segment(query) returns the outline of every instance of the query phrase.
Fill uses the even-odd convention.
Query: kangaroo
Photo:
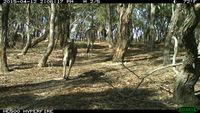
[[[87,51],[86,51],[89,55],[90,50],[93,51],[93,46],[96,39],[95,37],[96,35],[96,29],[94,27],[90,28],[90,29],[86,31],[87,43]]]
[[[68,80],[69,79],[69,75],[72,67],[76,59],[77,51],[77,47],[74,43],[74,39],[72,39],[71,42],[67,43],[63,50],[64,57],[63,58],[63,75],[64,79]],[[66,66],[69,66],[67,74],[66,73],[67,69],[66,71]]]

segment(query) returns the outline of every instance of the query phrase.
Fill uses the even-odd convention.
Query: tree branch
[[[123,66],[132,73],[140,79],[142,80],[137,84],[137,85],[133,91],[129,94],[127,95],[129,96],[124,95],[120,93],[120,95],[126,98],[130,97],[131,95],[135,93],[140,86],[144,81],[145,79],[146,78],[156,72],[160,70],[162,70],[166,68],[177,66],[182,65],[182,63],[172,64],[165,66],[160,67],[155,69],[149,73],[147,74],[145,74],[145,76],[141,78],[142,77],[140,77],[127,67],[122,63]]]
[[[175,64],[176,64],[176,58],[178,50],[178,41],[176,37],[174,36],[172,36],[172,39],[174,39],[174,52],[172,64],[176,65]],[[173,70],[177,76],[180,72],[177,70],[176,71],[176,66],[175,67],[174,65]]]

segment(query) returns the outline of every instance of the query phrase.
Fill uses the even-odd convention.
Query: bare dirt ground
[[[38,67],[37,65],[41,57],[47,46],[47,42],[44,42],[36,47],[30,49],[26,56],[17,55],[21,52],[21,49],[8,49],[8,64],[11,71],[3,75],[0,75],[0,109],[176,109],[176,105],[172,103],[172,97],[173,87],[175,80],[175,73],[173,72],[171,67],[158,71],[147,77],[137,90],[131,95],[127,97],[131,92],[133,92],[136,86],[141,80],[119,63],[114,63],[111,61],[112,55],[112,50],[108,49],[107,43],[95,43],[94,52],[93,50],[92,56],[88,57],[85,53],[86,49],[85,43],[81,42],[76,42],[78,45],[78,54],[77,59],[71,71],[71,76],[72,80],[65,81],[62,77],[62,50],[56,47],[49,58],[47,67]],[[162,65],[162,49],[157,49],[152,52],[148,51],[144,51],[144,46],[141,44],[133,44],[129,49],[125,64],[129,69],[141,77]],[[180,62],[183,52],[178,54],[178,61]],[[197,83],[195,90],[200,89]]]

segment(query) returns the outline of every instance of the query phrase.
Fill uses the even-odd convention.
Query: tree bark
[[[53,49],[55,40],[54,38],[54,34],[55,24],[54,26],[55,22],[55,15],[56,11],[55,6],[56,8],[55,4],[51,4],[51,8],[50,13],[51,13],[50,22],[50,32],[49,43],[46,51],[43,56],[39,62],[38,66],[41,67],[47,66],[46,65],[46,61],[47,63],[48,58],[51,53]]]
[[[64,43],[65,45],[68,41],[69,38],[70,40],[70,30],[71,32],[70,26],[70,15],[68,19],[69,19],[68,21],[67,19],[66,28],[66,37],[64,37]]]
[[[176,8],[171,18],[171,19],[167,35],[165,39],[164,46],[164,50],[163,54],[164,56],[163,61],[163,65],[167,65],[171,63],[170,58],[170,44],[172,36],[176,34],[174,33],[177,32],[177,23],[180,17],[181,10],[182,8],[181,9],[181,4],[177,4]]]
[[[156,35],[154,34],[156,34],[154,26],[155,22],[155,18],[156,6],[154,3],[151,3],[150,18],[150,29],[149,36],[150,40],[149,38],[149,44],[148,44],[150,47],[149,46],[150,50],[154,50],[153,49],[155,46],[155,39]]]
[[[118,36],[116,50],[113,56],[113,61],[116,62],[120,62],[124,61],[124,58],[126,53],[128,49],[130,37],[130,31],[129,22],[131,21],[130,16],[131,18],[132,9],[133,5],[132,4],[128,4],[128,7],[127,5],[126,7],[127,4],[119,4],[117,9],[118,11],[120,16],[119,17],[118,32]]]
[[[63,30],[63,34],[65,35],[61,36],[60,37],[59,39],[60,43],[60,47],[63,48],[67,42],[67,39],[70,39],[70,30],[71,32],[70,24],[70,20],[71,20],[70,16],[71,14],[70,9],[70,5],[65,5],[66,9],[66,23],[64,23]]]
[[[102,41],[105,41],[106,40],[106,36],[107,36],[105,27],[104,25],[101,33],[102,35]]]
[[[7,34],[8,26],[8,18],[9,8],[9,4],[0,4],[0,17],[1,23],[0,21],[1,26],[0,24],[1,28],[0,29],[1,29],[0,36],[0,74],[5,74],[3,73],[8,72],[7,60],[6,49]]]
[[[145,50],[149,50],[150,34],[150,21],[147,21],[147,23],[145,27],[147,28],[144,28],[144,38]],[[151,19],[150,12],[151,14],[151,9],[150,5],[148,5],[146,6],[147,10],[147,19],[150,20]]]
[[[108,23],[107,21],[108,25],[108,36],[109,48],[113,48],[114,46],[114,42],[112,32],[112,20],[111,13],[112,15],[111,11],[111,7],[110,4],[106,4],[106,9],[108,17],[107,15],[108,20],[107,18]]]
[[[25,47],[23,49],[21,54],[23,55],[27,55],[25,54],[29,51],[28,50],[31,46],[31,42],[30,29],[29,30],[30,26],[30,12],[31,8],[30,10],[30,4],[28,4],[27,7],[27,11],[26,24],[26,28],[27,38],[26,36],[27,40]]]
[[[186,53],[183,63],[182,72],[176,77],[176,81],[174,91],[174,99],[177,104],[186,105],[191,105],[191,106],[195,105],[199,103],[199,99],[194,95],[194,87],[196,83],[199,78],[200,74],[200,59],[198,58],[198,54],[197,45],[194,33],[194,30],[198,24],[200,19],[200,4],[198,4],[194,5],[188,6],[189,10],[189,13],[186,18],[182,26],[183,27],[182,32],[182,39],[184,47],[185,47]]]
[[[59,44],[62,49],[64,47],[65,39],[66,38],[65,35],[66,30],[65,32],[66,28],[65,30],[65,24],[62,23],[59,27],[60,32],[59,39]]]

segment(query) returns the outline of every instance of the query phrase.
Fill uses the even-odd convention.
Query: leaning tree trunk
[[[30,29],[29,30],[30,26],[30,5],[29,3],[27,7],[27,11],[26,24],[26,28],[27,38],[27,42],[24,48],[23,49],[21,54],[23,55],[27,55],[25,54],[29,51],[28,50],[31,46],[31,42]]]
[[[55,12],[56,14],[55,4],[51,4],[51,9],[50,14],[51,12],[50,23],[50,30],[49,43],[46,51],[43,56],[39,62],[38,66],[40,67],[44,67],[45,66],[49,56],[51,53],[53,49],[54,45],[54,40],[55,42],[54,38],[54,34],[55,24],[54,26],[55,22]]]
[[[35,46],[46,39],[47,39],[47,38],[49,34],[49,29],[46,29],[44,34],[40,37],[36,39],[31,42],[31,47],[34,47]]]
[[[1,28],[0,37],[0,74],[3,74],[8,71],[7,61],[6,50],[6,44],[5,46],[7,38],[8,21],[9,5],[10,4],[0,4],[0,28],[1,26],[0,30]]]
[[[128,4],[128,5],[127,9],[126,6],[127,4],[119,4],[118,7],[118,11],[120,16],[119,17],[118,31],[118,35],[117,44],[115,52],[113,56],[113,61],[116,62],[120,62],[124,60],[124,57],[128,49],[129,43],[130,33],[127,31],[131,31],[129,29],[129,22],[132,20],[130,19],[133,5],[132,4]]]
[[[180,19],[181,9],[182,9],[181,6],[183,4],[177,4],[175,11],[172,13],[172,15],[168,31],[167,35],[165,39],[164,46],[164,52],[163,56],[164,54],[163,64],[166,65],[171,63],[170,58],[170,44],[172,36],[176,34],[174,33],[177,32],[177,24],[179,17]]]
[[[186,53],[183,63],[182,72],[177,76],[175,85],[174,94],[174,99],[176,103],[184,105],[195,105],[199,103],[199,99],[194,95],[194,87],[196,83],[199,78],[200,74],[200,59],[198,58],[198,54],[197,45],[194,33],[194,30],[198,24],[198,23],[200,19],[200,4],[198,4],[194,6],[196,7],[191,6],[187,6],[189,7],[189,13],[186,18],[182,26],[183,27],[182,32],[182,39],[184,47],[185,47]]]

